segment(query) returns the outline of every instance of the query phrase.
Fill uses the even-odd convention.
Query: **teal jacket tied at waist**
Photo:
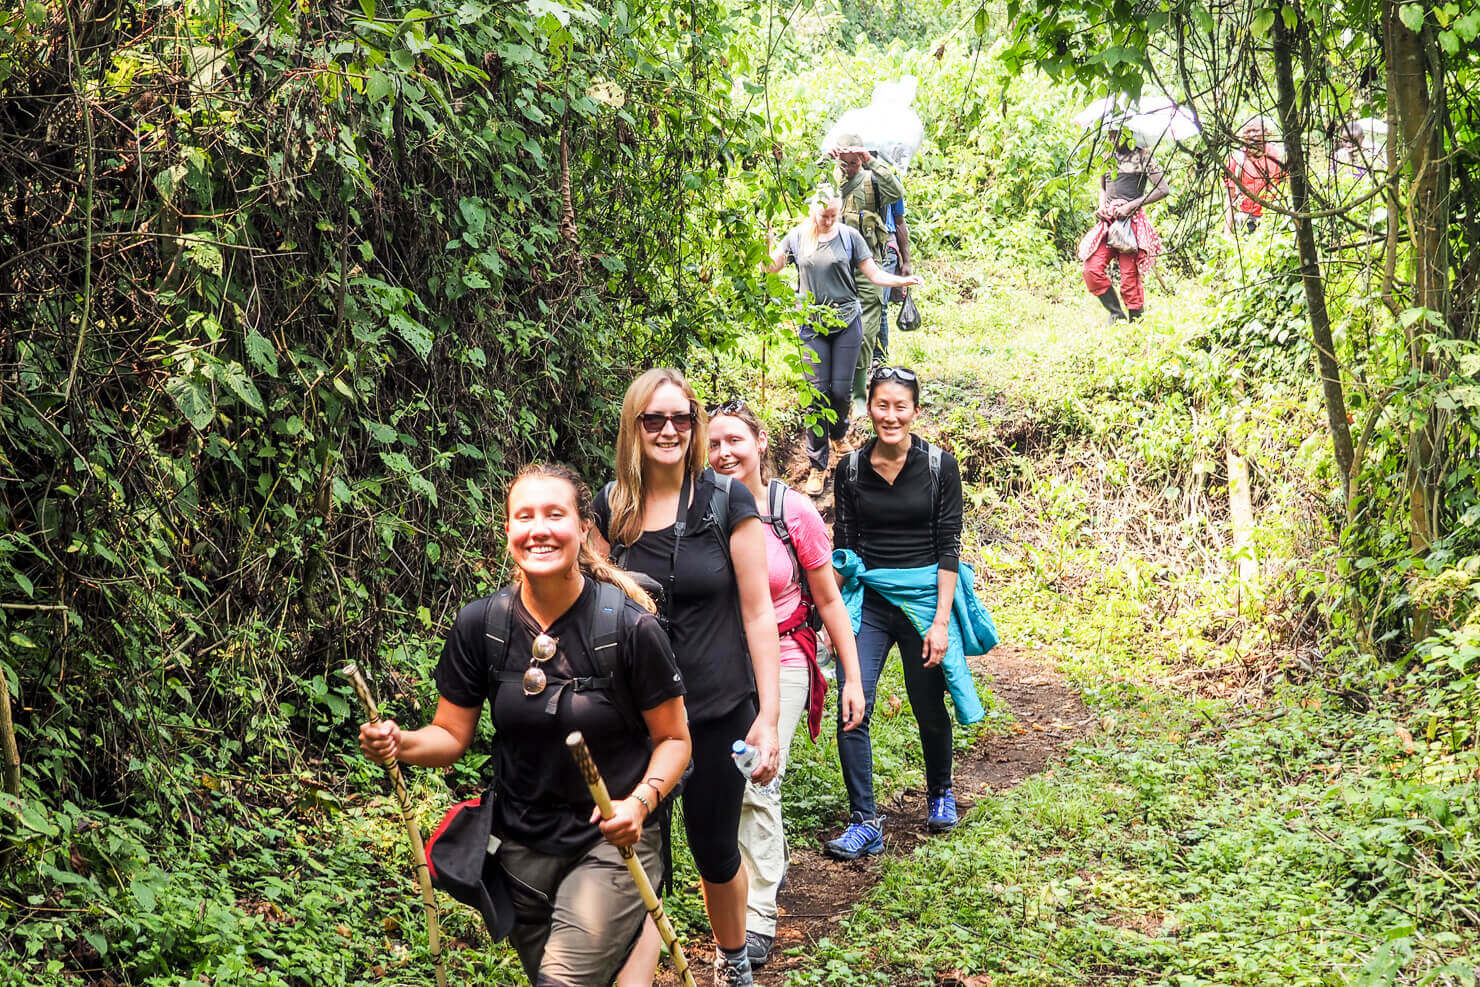
[[[992,617],[976,596],[974,589],[974,569],[963,561],[959,566],[957,583],[948,630],[948,648],[942,666],[955,709],[957,721],[964,726],[974,723],[985,717],[966,657],[985,654],[998,643],[998,635]],[[844,580],[842,594],[855,634],[860,630],[864,589],[872,589],[903,612],[923,638],[935,618],[938,566],[932,565],[910,568],[868,569],[861,558],[852,550],[840,549],[833,553],[832,564]]]

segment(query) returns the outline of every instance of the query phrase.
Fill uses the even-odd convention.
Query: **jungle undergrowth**
[[[1322,467],[1309,442],[1319,409],[1302,389],[1274,377],[1228,387],[1227,367],[1198,342],[1214,297],[1185,281],[1155,301],[1147,324],[1106,328],[1091,300],[1076,296],[1066,270],[1063,290],[930,299],[937,318],[926,332],[894,341],[893,361],[920,370],[926,389],[925,431],[970,463],[965,554],[978,564],[981,591],[1008,639],[1056,665],[1081,691],[1102,727],[1056,767],[1010,791],[981,799],[958,832],[885,864],[882,879],[789,984],[1474,984],[1477,946],[1476,755],[1452,753],[1442,736],[1416,736],[1391,704],[1352,709],[1321,673],[1324,618],[1313,597],[1323,565],[1316,548],[1330,509],[1314,491]],[[1255,463],[1260,584],[1241,587],[1229,543],[1223,451],[1229,408],[1247,386],[1263,399],[1240,438]]]

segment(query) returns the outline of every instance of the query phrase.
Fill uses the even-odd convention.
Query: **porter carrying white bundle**
[[[854,134],[860,136],[866,148],[884,159],[898,172],[906,172],[910,162],[923,143],[923,124],[912,106],[917,86],[915,76],[905,76],[901,80],[881,82],[874,89],[871,104],[867,107],[848,110],[840,116],[823,141],[821,151],[825,155],[837,146],[839,135]]]

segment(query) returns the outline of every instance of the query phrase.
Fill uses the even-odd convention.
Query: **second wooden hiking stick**
[[[416,867],[416,877],[421,890],[427,919],[429,948],[433,961],[438,987],[446,987],[447,981],[441,953],[440,930],[435,897],[427,865],[424,844],[419,824],[412,809],[408,793],[397,762],[393,759],[383,765],[392,780],[398,805],[411,845]],[[350,681],[361,701],[372,724],[380,722],[378,708],[367,683],[356,664],[351,663],[341,671]]]
[[[684,987],[696,987],[688,962],[669,919],[645,871],[632,848],[626,847],[619,850],[637,887],[643,902],[672,958],[675,970]],[[615,814],[607,788],[592,758],[580,731],[574,731],[566,739],[566,744],[578,766],[603,819],[609,819]]]

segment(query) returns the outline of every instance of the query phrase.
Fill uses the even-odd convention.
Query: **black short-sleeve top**
[[[686,690],[686,707],[690,723],[701,723],[721,717],[754,696],[754,681],[742,623],[738,589],[728,550],[728,532],[745,519],[759,517],[753,496],[742,483],[731,483],[728,498],[728,521],[723,531],[717,523],[703,523],[717,482],[712,470],[706,469],[695,486],[674,574],[674,527],[644,532],[627,550],[622,562],[626,569],[643,572],[671,591],[668,631]],[[597,527],[610,544],[610,509],[604,488],[596,497],[594,509]]]
[[[597,828],[588,822],[594,802],[563,741],[572,730],[581,730],[613,797],[622,798],[643,780],[653,747],[641,714],[685,692],[667,637],[655,618],[629,599],[621,614],[618,636],[619,656],[613,674],[622,676],[622,688],[582,691],[562,690],[554,713],[546,711],[553,683],[543,693],[527,697],[518,683],[499,683],[490,664],[485,625],[490,596],[464,606],[455,619],[434,674],[440,695],[457,706],[476,708],[492,695],[490,718],[496,735],[494,834],[550,855],[583,852],[602,838]],[[557,655],[540,665],[551,680],[602,675],[603,671],[591,651],[596,598],[595,584],[588,578],[578,600],[546,631],[558,642]],[[540,629],[515,592],[505,670],[521,674],[531,663],[531,646]],[[635,709],[619,710],[624,695]]]

